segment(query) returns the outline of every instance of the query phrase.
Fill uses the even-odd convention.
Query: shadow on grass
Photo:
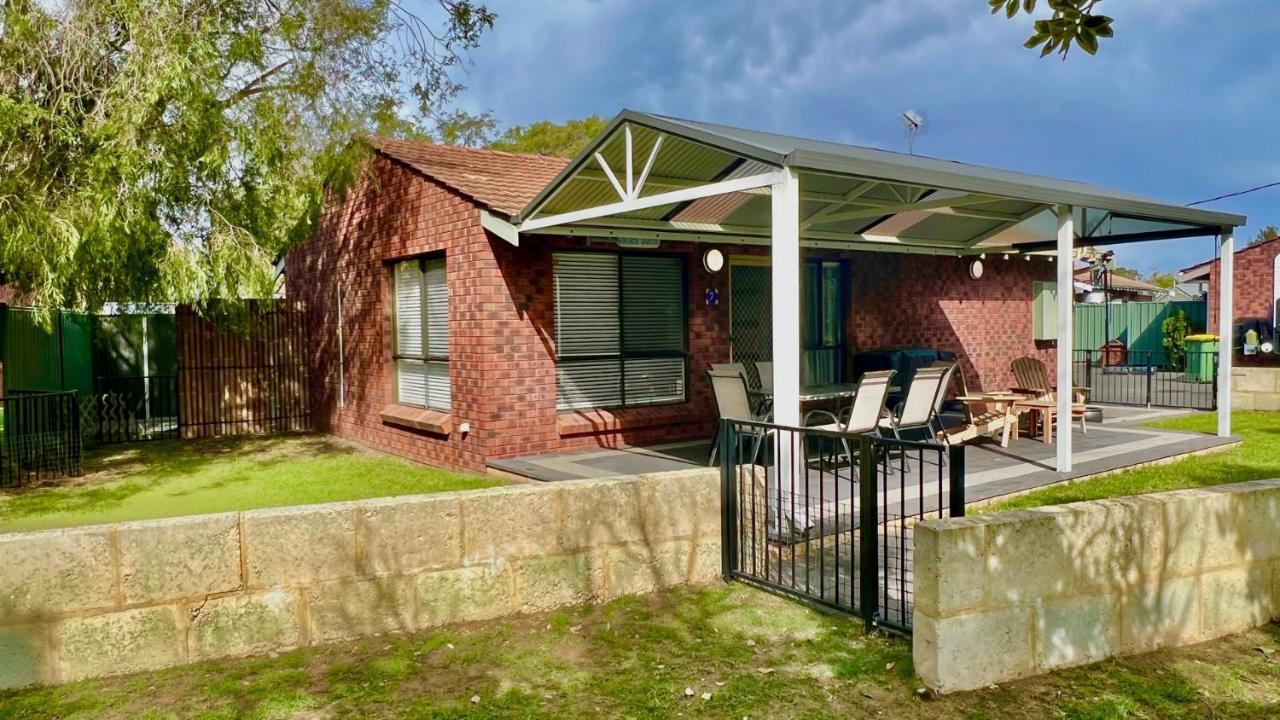
[[[1059,717],[1077,720],[1148,717],[1233,719],[1271,717],[1280,687],[1280,667],[1253,646],[1280,647],[1280,628],[1273,626],[1198,646],[1109,661],[980,691],[927,699],[917,696],[908,640],[863,633],[857,620],[821,614],[738,584],[625,598],[606,605],[299,650],[275,657],[210,662],[128,677],[93,680],[52,688],[0,692],[0,716],[18,718],[99,718],[117,720],[147,716],[254,718],[309,716],[385,719],[419,717],[519,718],[620,717],[854,717],[1008,719]]]
[[[208,475],[210,481],[189,489],[175,489],[171,496],[177,498],[211,490],[223,489],[252,481],[255,473],[300,460],[332,455],[350,455],[362,452],[350,444],[319,434],[290,434],[274,436],[251,436],[187,440],[169,439],[114,446],[101,446],[86,454],[83,475],[75,478],[63,478],[36,486],[8,489],[0,494],[0,520],[13,520],[58,512],[87,513],[117,508],[140,493],[159,488],[178,479]],[[248,463],[247,467],[218,476],[214,467],[232,463]]]

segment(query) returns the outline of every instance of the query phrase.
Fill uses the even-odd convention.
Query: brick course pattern
[[[1236,252],[1234,259],[1234,270],[1233,315],[1238,320],[1247,319],[1274,320],[1274,297],[1275,258],[1280,255],[1280,240],[1274,240],[1244,248]],[[1209,332],[1218,332],[1218,304],[1220,276],[1220,262],[1214,261],[1211,267],[1208,294],[1208,322]]]
[[[206,659],[259,654],[337,640],[552,609],[680,585],[716,582],[721,572],[718,470],[707,469],[605,480],[581,481],[262,510],[25,533],[0,534],[7,570],[0,574],[0,688],[68,682],[90,677],[151,670]]]
[[[699,262],[706,245],[664,241],[660,252],[684,254],[688,273],[689,401],[669,406],[557,414],[552,250],[609,249],[574,238],[527,236],[517,248],[483,230],[478,201],[387,156],[374,155],[364,182],[331,201],[314,237],[286,258],[287,295],[304,301],[309,313],[311,396],[315,427],[415,460],[478,471],[491,459],[621,443],[640,444],[710,435],[714,428],[714,404],[704,374],[712,363],[729,361],[731,296],[727,271],[709,275]],[[1053,353],[1032,341],[1032,281],[1052,278],[1054,265],[1042,259],[989,261],[986,277],[976,282],[967,276],[968,259],[882,253],[814,251],[811,256],[848,259],[852,274],[848,333],[852,349],[912,346],[940,347],[958,353],[971,390],[1009,387],[1009,363],[1018,356],[1034,353],[1052,365]],[[393,379],[389,261],[444,251],[450,294],[452,431],[436,432],[389,422],[381,413],[392,403]],[[766,254],[767,247],[719,246],[728,256]],[[342,362],[339,370],[337,295],[342,294]],[[723,300],[713,308],[703,298],[708,287],[718,289]],[[462,421],[470,424],[469,434],[457,431]]]
[[[927,686],[941,692],[978,689],[997,683],[1117,656],[1200,642],[1271,622],[1280,605],[1280,480],[1264,480],[1216,487],[1101,500],[974,517],[925,521],[915,528],[913,653],[915,668]]]

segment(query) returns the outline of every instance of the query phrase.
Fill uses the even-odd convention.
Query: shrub
[[[1185,311],[1179,310],[1166,318],[1162,324],[1162,331],[1163,335],[1162,344],[1164,348],[1167,362],[1170,368],[1175,371],[1183,371],[1186,366],[1186,338],[1190,331],[1190,325],[1188,317]]]

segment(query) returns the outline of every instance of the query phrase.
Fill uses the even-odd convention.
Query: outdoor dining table
[[[799,398],[801,402],[839,401],[850,400],[856,396],[859,385],[858,383],[822,383],[802,385],[800,389]],[[774,392],[760,389],[752,389],[750,393],[769,402],[773,402]],[[890,393],[901,391],[899,386],[890,386]]]

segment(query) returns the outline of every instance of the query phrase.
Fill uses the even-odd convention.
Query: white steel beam
[[[746,177],[731,179],[644,197],[625,199],[619,202],[527,220],[519,226],[521,233],[547,227],[566,224],[685,202],[702,198],[774,185],[780,176],[780,172],[775,171]]]
[[[626,201],[629,197],[627,192],[620,183],[605,159],[599,152],[595,152],[594,157],[602,169],[608,180],[612,185],[622,200]]]
[[[1073,257],[1074,223],[1072,206],[1060,204],[1057,208],[1058,228],[1057,232],[1056,285],[1057,294],[1056,413],[1056,470],[1063,473],[1072,471],[1072,447],[1073,443],[1072,426],[1073,382],[1072,364],[1073,354]]]
[[[1218,302],[1219,353],[1218,368],[1218,399],[1217,435],[1223,437],[1229,437],[1231,433],[1232,370],[1234,347],[1234,310],[1233,306],[1234,290],[1234,227],[1223,227],[1220,236],[1219,297]]]
[[[634,189],[633,188],[632,198],[638,197],[645,185],[649,177],[650,173],[662,144],[664,136],[658,135]]]

